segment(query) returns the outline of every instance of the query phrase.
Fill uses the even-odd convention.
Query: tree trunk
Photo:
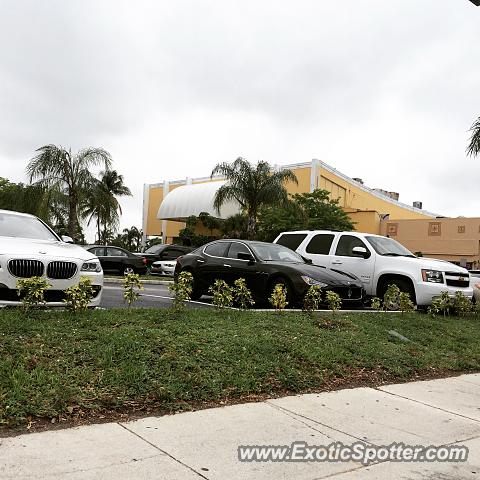
[[[68,200],[69,204],[68,223],[68,229],[69,235],[74,241],[76,244],[78,231],[77,224],[77,197],[75,192],[69,187],[69,196]]]
[[[97,230],[98,240],[98,244],[100,244],[101,231],[100,230],[100,220],[98,216],[97,219]]]
[[[248,217],[247,226],[247,239],[250,240],[256,240],[257,227],[256,218],[256,212],[250,211],[249,210],[247,217]]]

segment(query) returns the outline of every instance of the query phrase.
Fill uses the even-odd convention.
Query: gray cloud
[[[217,0],[161,2],[156,1],[0,0],[0,175],[22,180],[26,161],[38,146],[51,142],[78,148],[87,145],[103,146],[114,154],[116,165],[134,191],[135,199],[124,202],[125,224],[140,224],[142,183],[209,173],[216,161],[234,159],[238,154],[284,164],[319,157],[351,175],[364,176],[369,184],[399,191],[404,201],[423,199],[428,208],[442,213],[475,215],[479,205],[473,194],[462,205],[455,202],[479,172],[475,162],[464,155],[468,127],[480,110],[474,101],[480,77],[475,61],[475,49],[480,39],[478,24],[480,10],[465,0],[405,0],[394,2],[375,0],[331,2],[326,0],[258,1]],[[448,187],[448,196],[438,190],[439,186]]]

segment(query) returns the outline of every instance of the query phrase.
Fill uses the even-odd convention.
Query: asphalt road
[[[166,285],[155,285],[147,284],[142,291],[140,297],[133,305],[138,308],[166,308],[170,307],[172,303],[170,294]],[[100,306],[104,308],[126,308],[127,306],[123,298],[123,288],[121,284],[105,283],[103,290],[102,300]],[[207,297],[203,297],[201,302],[188,302],[187,306],[194,308],[212,308]]]

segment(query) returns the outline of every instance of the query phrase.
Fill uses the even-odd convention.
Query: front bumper
[[[103,272],[85,272],[79,271],[83,262],[79,262],[77,266],[77,273],[71,278],[66,280],[54,279],[42,276],[51,286],[45,293],[46,306],[51,307],[62,307],[66,305],[63,301],[64,295],[64,291],[71,286],[77,285],[82,277],[89,278],[96,292],[96,294],[89,304],[90,307],[94,307],[99,306],[102,297],[103,283]],[[17,281],[21,279],[14,276],[2,265],[0,267],[0,306],[18,306],[22,305],[17,293]]]
[[[418,282],[415,289],[417,305],[422,306],[427,306],[431,304],[434,299],[439,297],[444,292],[448,292],[449,296],[454,297],[457,292],[461,292],[466,297],[471,299],[473,295],[473,289],[471,286],[465,287],[455,287],[449,286],[444,283]]]
[[[158,275],[173,276],[175,271],[175,265],[171,266],[161,265],[154,265],[152,264],[150,271],[151,274]]]

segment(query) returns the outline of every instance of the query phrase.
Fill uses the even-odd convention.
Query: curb
[[[169,285],[173,283],[173,280],[142,280],[141,278],[141,283],[147,285]],[[124,279],[120,278],[104,278],[104,284],[122,284]]]

